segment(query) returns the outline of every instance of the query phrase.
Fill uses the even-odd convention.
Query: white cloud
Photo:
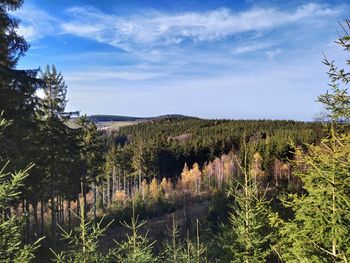
[[[105,69],[99,68],[98,70],[90,71],[82,71],[72,72],[66,75],[65,79],[70,82],[77,82],[77,83],[81,82],[100,81],[102,80],[111,82],[123,80],[130,81],[143,81],[158,78],[165,75],[163,73],[145,72],[140,70],[130,69],[129,71],[123,70],[112,70],[107,68]]]
[[[36,30],[35,30],[34,26],[22,26],[22,25],[17,29],[17,33],[22,36],[23,36],[27,39],[33,39],[37,34]]]
[[[278,48],[277,49],[268,51],[266,53],[267,57],[271,60],[275,60],[273,59],[278,55],[282,53],[282,50]]]
[[[232,52],[234,53],[232,54],[241,54],[256,51],[265,49],[272,46],[271,44],[267,43],[262,43],[260,44],[249,44],[242,46],[235,47]]]
[[[34,41],[41,38],[46,35],[49,35],[57,33],[57,26],[60,22],[60,20],[50,15],[44,11],[32,6],[25,5],[17,11],[12,14],[20,18],[21,22],[17,31],[19,35],[23,36],[30,41]]]
[[[212,41],[218,41],[235,35],[241,33],[266,30],[307,19],[315,19],[321,17],[334,15],[339,13],[341,9],[333,8],[329,8],[325,6],[316,4],[305,4],[293,11],[283,11],[271,8],[263,9],[252,9],[238,13],[233,12],[227,8],[223,8],[206,12],[191,12],[179,14],[164,14],[156,12],[143,16],[124,17],[113,15],[108,15],[92,8],[77,7],[68,10],[72,17],[70,21],[60,24],[64,33],[71,34],[93,39],[97,41],[105,43],[128,50],[142,45],[152,47],[171,45],[177,44],[186,40],[190,40],[195,42]]]
[[[324,5],[314,4],[305,4],[293,10],[280,10],[272,8],[254,8],[239,12],[234,12],[228,8],[224,8],[203,12],[188,12],[176,14],[166,14],[154,11],[149,11],[143,16],[124,16],[108,14],[91,7],[75,7],[65,10],[71,18],[63,20],[33,6],[26,5],[14,14],[22,20],[18,32],[30,41],[42,38],[47,35],[62,34],[69,34],[91,39],[127,50],[137,50],[141,47],[152,48],[163,46],[175,45],[187,40],[195,42],[206,42],[219,41],[242,33],[253,32],[259,35],[262,31],[293,23],[297,23],[307,19],[315,19],[338,14],[342,10],[338,7],[330,8]],[[247,47],[237,51],[238,53],[251,51]],[[252,50],[259,47],[255,45]]]

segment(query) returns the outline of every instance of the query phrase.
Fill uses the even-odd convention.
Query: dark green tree
[[[40,124],[40,132],[38,137],[40,148],[37,162],[39,169],[35,174],[39,176],[31,183],[34,184],[40,182],[46,183],[49,187],[45,188],[44,192],[34,188],[34,193],[41,193],[41,198],[45,200],[50,199],[51,219],[51,232],[54,243],[57,241],[57,224],[62,220],[62,202],[64,198],[71,199],[73,195],[79,191],[79,181],[80,173],[79,168],[82,168],[80,156],[80,146],[78,132],[68,127],[66,122],[72,114],[65,112],[67,86],[64,81],[62,74],[57,72],[55,66],[51,67],[47,66],[46,70],[41,73],[41,84],[40,88],[44,95],[40,102],[40,107],[37,114]],[[42,170],[46,176],[41,175]]]
[[[40,239],[31,245],[27,245],[22,242],[22,234],[23,218],[16,216],[10,214],[10,210],[13,203],[17,201],[20,195],[20,189],[23,185],[24,180],[28,176],[28,172],[32,166],[29,166],[25,169],[21,171],[13,173],[9,172],[6,172],[7,168],[7,164],[0,168],[0,262],[24,262],[22,263],[30,262],[34,257],[34,251],[39,247]],[[2,118],[2,114],[0,114],[0,141],[3,141],[3,130],[11,123]]]
[[[84,201],[84,210],[86,214],[87,208],[86,195],[90,185],[92,184],[96,185],[99,177],[103,172],[103,167],[105,155],[105,141],[102,133],[98,131],[97,127],[95,123],[89,120],[87,116],[83,116],[78,118],[76,122],[80,130],[80,134],[81,158],[83,161],[83,170],[81,175],[81,179],[83,186],[82,192]],[[94,205],[96,207],[96,201]]]

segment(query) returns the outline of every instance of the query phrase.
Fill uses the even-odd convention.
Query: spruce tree
[[[79,227],[77,232],[71,231],[67,232],[63,227],[59,227],[63,234],[63,237],[68,243],[66,247],[63,251],[57,253],[53,250],[54,257],[53,261],[59,263],[104,263],[115,262],[114,255],[114,249],[109,249],[106,253],[102,254],[100,251],[100,239],[104,234],[107,229],[113,221],[106,225],[107,226],[102,227],[103,222],[103,218],[97,223],[91,220],[89,220],[85,217],[86,213],[84,210],[85,209],[83,203],[80,206],[80,212],[81,216],[77,216],[80,222]]]
[[[147,236],[148,235],[140,235],[139,231],[146,223],[146,221],[139,221],[137,216],[135,214],[135,207],[133,201],[133,212],[130,224],[124,221],[123,225],[132,233],[127,235],[127,240],[123,242],[119,243],[117,241],[118,247],[115,254],[118,263],[158,263],[158,257],[154,255],[153,251],[153,247],[155,242],[151,242]]]
[[[78,132],[68,127],[66,123],[73,113],[69,113],[65,112],[67,86],[61,73],[57,71],[55,66],[47,66],[45,71],[41,71],[40,82],[40,88],[43,92],[44,96],[41,98],[37,116],[39,120],[40,126],[39,138],[41,150],[38,154],[39,157],[37,161],[40,170],[35,173],[39,176],[36,179],[37,183],[40,181],[47,184],[46,192],[41,194],[43,199],[50,199],[51,217],[51,231],[53,242],[57,242],[57,224],[61,217],[57,213],[61,213],[58,208],[60,206],[59,199],[67,198],[71,200],[73,193],[78,193],[79,185],[79,168],[81,168],[80,151]],[[44,178],[40,171],[46,173]]]
[[[6,147],[1,147],[0,152],[5,159],[12,160],[9,166],[14,169],[20,169],[27,165],[27,163],[33,161],[33,147],[32,143],[36,135],[35,111],[37,104],[37,98],[35,93],[39,83],[36,77],[38,70],[17,70],[16,66],[19,59],[27,50],[29,46],[23,37],[18,35],[17,32],[19,21],[10,15],[8,11],[14,11],[21,7],[23,1],[19,0],[5,0],[0,2],[0,110],[5,118],[11,120],[12,124],[5,132],[6,139],[8,143]]]
[[[232,206],[232,211],[229,215],[229,223],[223,226],[223,231],[219,239],[220,244],[223,249],[224,253],[221,258],[222,262],[253,263],[266,262],[271,253],[270,245],[273,238],[273,232],[269,225],[269,215],[268,202],[265,198],[265,193],[260,191],[258,182],[255,179],[251,171],[247,166],[247,154],[245,150],[244,164],[241,166],[238,160],[237,163],[240,168],[243,178],[242,182],[232,182],[229,193],[234,199]]]
[[[83,116],[78,118],[76,122],[79,127],[79,136],[81,151],[81,158],[83,161],[83,168],[81,176],[81,180],[83,185],[82,191],[85,210],[85,214],[87,211],[87,207],[86,196],[89,186],[92,182],[95,186],[97,183],[98,177],[102,172],[103,165],[105,156],[104,152],[105,150],[105,143],[104,138],[101,132],[97,128],[96,124],[89,120],[87,116]]]
[[[163,256],[164,261],[168,263],[194,263],[209,262],[207,258],[207,247],[202,243],[200,239],[199,226],[199,219],[196,220],[196,237],[194,242],[190,239],[189,235],[189,231],[187,231],[187,239],[181,239],[180,236],[181,229],[179,227],[175,219],[175,214],[172,214],[172,224],[171,229],[167,227],[170,238],[165,242]]]
[[[20,193],[20,189],[23,185],[24,180],[28,176],[28,172],[32,166],[29,166],[25,169],[16,173],[7,172],[7,164],[0,169],[0,262],[15,262],[22,263],[31,262],[34,257],[35,250],[39,247],[40,239],[31,245],[22,244],[22,234],[23,218],[16,216],[10,214],[12,204],[18,200]],[[0,142],[2,141],[3,131],[6,127],[10,125],[10,122],[2,118],[2,112],[0,115]]]
[[[294,164],[295,173],[301,180],[303,184],[303,191],[302,195],[291,194],[284,200],[284,204],[292,209],[294,216],[290,221],[276,218],[274,223],[279,227],[280,242],[276,248],[283,260],[287,262],[349,262],[350,258],[350,179],[349,175],[350,167],[350,135],[349,131],[350,109],[350,98],[345,85],[349,83],[349,74],[343,69],[338,69],[333,62],[325,59],[323,63],[329,67],[328,75],[331,81],[330,85],[331,90],[319,97],[319,102],[323,103],[326,110],[326,120],[324,124],[328,134],[318,145],[307,145],[307,152],[296,149],[296,160]],[[346,34],[337,41],[346,51],[350,51],[350,37],[348,33],[350,29],[350,24],[347,19],[343,27]],[[346,60],[349,65],[350,60]]]

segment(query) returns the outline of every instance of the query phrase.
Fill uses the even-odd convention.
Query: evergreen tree
[[[65,110],[67,99],[66,101],[67,86],[64,80],[61,72],[57,72],[56,68],[53,64],[51,67],[47,64],[45,71],[41,71],[41,77],[42,83],[41,88],[45,96],[42,99],[42,107],[46,118],[61,117],[65,114]]]
[[[82,192],[84,201],[85,213],[87,212],[87,208],[86,195],[88,190],[88,186],[92,183],[96,185],[98,177],[102,172],[105,154],[104,153],[105,143],[102,134],[98,130],[96,124],[89,120],[86,116],[81,116],[83,117],[78,118],[76,122],[80,129],[81,156],[82,161],[83,159],[84,168],[81,175],[82,184],[83,184]]]
[[[294,214],[294,219],[287,221],[275,218],[275,222],[279,229],[281,243],[276,248],[283,260],[287,262],[348,262],[350,258],[350,182],[349,178],[350,164],[350,135],[348,131],[348,123],[350,116],[350,98],[345,87],[340,87],[349,83],[349,73],[337,68],[334,63],[325,59],[324,63],[329,67],[329,72],[331,91],[319,97],[319,101],[324,104],[327,113],[325,127],[328,132],[328,136],[322,140],[319,145],[307,145],[307,153],[298,149],[295,163],[296,175],[302,180],[304,192],[300,195],[292,194],[283,202],[286,206],[291,208]],[[337,41],[345,50],[350,51],[350,36],[345,29],[345,35]],[[347,19],[344,27],[350,28],[350,24]]]
[[[22,229],[23,223],[22,218],[10,214],[11,205],[19,198],[20,192],[19,190],[28,174],[28,172],[32,166],[27,167],[26,169],[15,173],[6,172],[7,168],[6,165],[0,169],[0,261],[8,263],[13,262],[24,263],[31,262],[34,257],[34,252],[39,246],[41,240],[37,240],[33,245],[26,245],[22,243]],[[3,129],[11,123],[2,118],[0,113],[0,142],[2,138]]]
[[[39,84],[36,78],[37,70],[17,70],[16,66],[19,59],[27,50],[29,46],[22,36],[18,36],[17,31],[19,21],[10,15],[8,11],[14,11],[21,7],[23,1],[19,0],[5,0],[0,2],[0,112],[4,112],[3,115],[6,119],[12,120],[12,124],[5,132],[6,139],[7,143],[6,147],[1,147],[0,152],[4,159],[13,161],[9,164],[14,170],[22,168],[28,163],[32,162],[33,150],[32,142],[36,131],[36,124],[34,120],[37,103],[37,98],[35,93]]]
[[[246,163],[247,157],[247,151],[245,151],[244,166],[238,164],[243,175],[243,183],[237,182],[236,185],[232,184],[229,193],[235,200],[232,206],[232,211],[229,215],[229,224],[223,227],[223,232],[219,238],[220,243],[224,251],[222,262],[232,262],[242,263],[240,262],[251,263],[266,262],[271,253],[270,245],[272,242],[273,235],[272,230],[269,226],[269,216],[268,201],[266,201],[264,193],[260,193],[258,184]]]
[[[126,222],[123,223],[126,228],[131,231],[131,235],[128,234],[126,242],[118,243],[119,247],[116,251],[117,262],[122,263],[158,263],[158,257],[153,254],[153,248],[154,242],[152,242],[148,239],[147,234],[144,236],[140,235],[139,232],[140,228],[146,224],[146,221],[139,222],[138,217],[139,216],[135,216],[135,208],[133,202],[133,213],[130,225]]]
[[[16,10],[22,5],[23,1],[21,0],[3,0],[0,5],[0,41],[0,65],[9,68],[14,68],[16,65],[19,59],[28,49],[28,45],[23,37],[19,36],[16,31],[18,27],[19,21],[11,17],[7,12]]]
[[[60,228],[63,233],[63,237],[68,243],[67,248],[59,253],[57,253],[53,250],[51,250],[54,255],[54,261],[58,263],[104,263],[115,262],[114,257],[114,251],[112,248],[103,254],[99,251],[99,241],[100,237],[104,235],[105,232],[109,226],[113,221],[112,221],[104,227],[101,226],[103,222],[103,218],[96,225],[93,221],[89,221],[85,216],[84,206],[82,203],[80,206],[81,211],[80,212],[81,216],[77,218],[79,218],[80,223],[78,232],[74,233],[73,231],[67,232],[61,226]]]
[[[42,199],[50,199],[52,236],[54,243],[56,242],[58,233],[56,225],[61,221],[62,207],[61,200],[66,197],[71,199],[73,194],[78,192],[79,186],[79,168],[81,168],[80,149],[78,133],[67,126],[66,121],[73,113],[69,113],[65,112],[67,87],[61,73],[56,70],[55,66],[51,67],[47,66],[45,71],[41,71],[41,83],[40,87],[44,95],[40,102],[40,107],[37,114],[40,122],[40,129],[39,138],[41,150],[38,154],[37,163],[40,169],[35,173],[38,177],[34,178],[32,183],[37,185],[40,181],[49,185],[45,192],[40,195]],[[34,187],[31,192],[29,190],[28,197],[43,191]],[[43,177],[41,172],[44,172],[47,176]]]
[[[168,240],[165,245],[164,258],[165,262],[172,263],[201,263],[208,262],[206,255],[207,249],[205,245],[200,242],[199,227],[199,222],[200,221],[196,220],[196,240],[194,243],[189,237],[189,232],[187,232],[187,238],[183,241],[180,240],[179,235],[180,230],[177,225],[175,221],[174,214],[173,215],[173,220],[172,229],[169,230],[171,238],[169,242]]]

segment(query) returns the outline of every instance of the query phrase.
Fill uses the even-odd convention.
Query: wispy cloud
[[[39,39],[47,35],[56,34],[57,32],[57,25],[61,23],[59,19],[53,16],[42,10],[29,5],[30,6],[25,6],[18,10],[14,14],[22,20],[18,29],[18,34],[23,36],[30,41],[34,41]]]
[[[281,10],[273,8],[254,8],[239,12],[234,12],[228,8],[224,8],[203,12],[190,12],[175,14],[168,14],[150,10],[148,14],[128,17],[104,13],[92,7],[75,7],[65,10],[70,18],[64,22],[36,8],[26,7],[17,13],[22,19],[24,23],[18,31],[29,39],[36,39],[48,34],[69,34],[87,38],[128,50],[142,46],[152,48],[160,46],[175,45],[186,41],[201,42],[210,42],[223,40],[245,32],[257,32],[267,30],[308,19],[315,19],[338,14],[342,10],[338,8],[312,3],[299,6],[293,10]]]
[[[128,50],[136,46],[144,45],[154,47],[178,44],[189,40],[194,42],[217,41],[225,39],[240,33],[265,30],[311,18],[316,18],[335,15],[341,11],[336,8],[330,8],[326,6],[317,4],[307,4],[299,7],[292,11],[286,11],[270,8],[265,9],[259,8],[254,8],[242,12],[236,13],[227,8],[223,8],[206,12],[191,12],[179,14],[164,14],[155,12],[151,15],[128,17],[123,17],[105,14],[93,8],[79,7],[72,8],[67,11],[71,14],[71,21],[60,24],[64,33],[95,39],[97,41],[105,43]]]
[[[232,52],[234,53],[232,54],[244,54],[244,53],[256,51],[261,50],[268,48],[272,46],[272,44],[268,43],[260,43],[258,44],[249,44],[241,46],[235,47]]]
[[[272,50],[266,52],[267,57],[271,60],[272,60],[278,55],[282,53],[282,50],[279,48]]]
[[[72,83],[73,82],[82,83],[82,82],[101,81],[101,80],[106,81],[112,82],[124,80],[129,81],[142,81],[154,79],[164,77],[165,73],[146,72],[139,70],[133,70],[125,71],[125,69],[116,69],[114,70],[110,68],[103,69],[99,68],[97,72],[95,68],[95,70],[91,71],[80,71],[71,73],[66,76],[66,80]]]

